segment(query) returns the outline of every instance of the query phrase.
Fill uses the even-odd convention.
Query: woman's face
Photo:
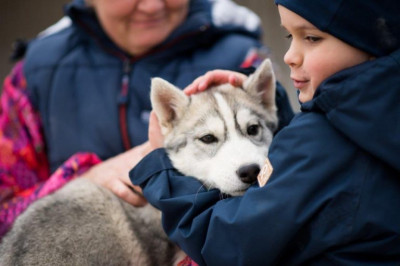
[[[327,78],[337,72],[344,69],[365,62],[371,58],[368,54],[356,48],[349,45],[330,34],[321,31],[309,22],[295,13],[284,7],[279,5],[278,8],[280,14],[282,26],[288,31],[291,40],[291,44],[289,49],[284,56],[284,60],[291,70],[291,75],[294,85],[299,91],[299,101],[303,103],[311,100],[318,86]]]
[[[94,9],[103,28],[109,37],[121,48],[132,55],[140,55],[146,52],[166,39],[174,29],[176,29],[184,20],[188,12],[189,0],[91,0],[90,4]]]

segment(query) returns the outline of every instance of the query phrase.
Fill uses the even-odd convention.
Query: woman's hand
[[[88,178],[93,182],[106,188],[122,199],[131,204],[138,207],[143,206],[147,203],[146,199],[143,197],[141,188],[137,186],[132,185],[129,176],[129,171],[146,155],[152,150],[149,141],[143,144],[135,147],[127,151],[109,159],[99,164],[94,166],[80,177]]]
[[[161,131],[161,129],[157,116],[153,110],[150,114],[149,123],[148,139],[152,150],[163,147],[164,141],[164,137]]]
[[[197,78],[188,86],[183,91],[188,95],[194,94],[205,90],[213,85],[220,85],[225,83],[229,83],[236,87],[241,87],[244,82],[247,78],[247,76],[241,73],[227,70],[214,70],[208,72],[204,75]]]

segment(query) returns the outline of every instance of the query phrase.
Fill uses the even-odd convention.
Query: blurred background
[[[28,40],[36,36],[36,34],[58,21],[63,15],[63,6],[70,1],[68,0],[0,0],[0,79],[3,80],[14,64],[10,60],[13,42],[17,39],[23,39]],[[289,69],[283,62],[283,56],[289,45],[285,38],[285,32],[281,29],[279,17],[274,1],[270,0],[233,0],[238,4],[246,6],[259,15],[262,21],[264,32],[263,42],[270,48],[278,80],[284,85],[288,92],[292,106],[297,112],[299,109],[296,92],[289,77],[290,75]]]

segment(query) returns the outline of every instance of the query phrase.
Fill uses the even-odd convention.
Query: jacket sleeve
[[[243,196],[226,198],[215,189],[207,190],[195,179],[185,176],[174,170],[165,151],[161,149],[152,152],[129,173],[132,182],[143,187],[144,194],[151,204],[162,211],[164,229],[170,238],[182,248],[193,260],[201,265],[275,265],[287,259],[283,254],[290,254],[291,250],[305,250],[295,253],[305,257],[312,256],[309,252],[317,252],[327,248],[326,243],[339,243],[341,237],[349,236],[350,224],[356,212],[354,204],[347,201],[347,194],[338,192],[352,181],[344,176],[343,182],[334,177],[342,163],[355,155],[350,152],[342,152],[340,157],[330,160],[326,160],[333,148],[342,145],[338,142],[314,141],[315,137],[312,132],[316,128],[307,124],[304,128],[283,129],[275,138],[275,142],[270,151],[270,160],[274,168],[272,175],[264,187],[252,186]],[[320,215],[323,219],[316,221],[316,212],[321,212],[322,206],[327,206],[338,194],[342,195],[336,203],[341,212],[331,211]],[[305,229],[309,223],[315,223],[309,226],[318,237],[314,243],[306,237],[302,239],[296,237],[310,234]],[[301,133],[311,136],[311,141],[303,141],[302,137],[296,137]],[[314,149],[322,151],[317,154],[308,152]],[[317,134],[327,134],[329,139],[329,132],[321,131]],[[330,187],[330,182],[339,183]],[[313,244],[313,249],[305,249]],[[361,188],[355,187],[355,192]],[[324,238],[330,239],[324,243]]]
[[[134,168],[130,174],[133,183],[142,185],[145,196],[151,204],[163,212],[163,227],[169,237],[197,263],[201,265],[273,265],[278,259],[280,252],[285,246],[290,238],[296,231],[299,224],[295,224],[294,212],[284,200],[279,203],[273,200],[274,194],[266,193],[264,188],[252,188],[242,197],[223,198],[219,191],[215,189],[207,191],[200,182],[190,177],[186,177],[174,170],[164,150],[160,149],[151,153]]]
[[[39,115],[34,109],[29,100],[26,90],[26,83],[22,71],[23,63],[19,62],[15,67],[10,75],[5,79],[2,94],[0,100],[0,238],[6,233],[18,215],[27,208],[30,203],[44,196],[53,192],[62,186],[67,182],[100,161],[94,154],[77,154],[73,156],[67,161],[54,173],[50,175],[45,146]]]

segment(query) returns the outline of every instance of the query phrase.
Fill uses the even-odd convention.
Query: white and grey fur
[[[23,213],[18,217],[11,230],[2,240],[0,248],[0,265],[142,265],[175,265],[185,254],[169,240],[161,228],[160,212],[152,207],[136,208],[126,203],[107,190],[83,178],[79,178],[65,185],[62,189],[35,202]],[[159,118],[165,138],[165,146],[175,167],[184,174],[197,177],[209,188],[219,188],[222,192],[233,195],[242,194],[249,185],[255,182],[255,177],[265,158],[272,138],[272,131],[276,128],[277,122],[275,102],[275,82],[269,59],[246,81],[242,89],[224,85],[189,97],[169,83],[158,78],[153,79],[151,96],[154,109]]]
[[[152,82],[152,96],[153,108],[157,115],[164,135],[166,136],[164,144],[175,168],[180,170],[183,174],[197,177],[208,188],[218,188],[224,193],[236,196],[242,194],[255,180],[268,154],[268,147],[272,140],[273,132],[277,127],[278,122],[275,101],[275,80],[270,61],[266,59],[252,76],[248,78],[242,88],[235,88],[227,84],[210,89],[202,93],[189,96],[164,80],[155,77]]]

